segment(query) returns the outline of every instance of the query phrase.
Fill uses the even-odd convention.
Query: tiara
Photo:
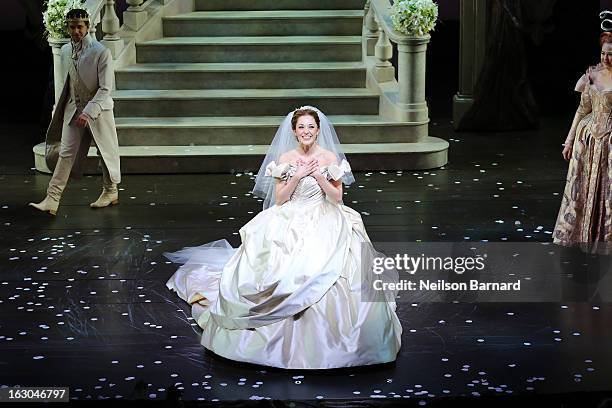
[[[612,11],[606,10],[603,11],[599,13],[599,17],[602,21],[600,25],[601,29],[604,31],[612,31],[612,18],[608,18],[612,16]]]
[[[304,105],[294,110],[294,112],[300,110],[308,109],[313,110],[317,112],[320,112],[319,109],[313,106],[308,105]]]

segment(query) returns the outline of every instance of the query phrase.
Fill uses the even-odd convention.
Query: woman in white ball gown
[[[307,106],[289,113],[279,128],[257,176],[253,193],[264,199],[264,210],[240,229],[241,246],[235,250],[224,240],[166,255],[173,261],[183,264],[166,284],[192,306],[192,314],[203,331],[201,341],[206,348],[223,357],[233,360],[289,369],[323,369],[376,364],[394,361],[400,348],[402,329],[396,313],[394,299],[371,301],[362,292],[361,258],[371,245],[359,213],[342,204],[342,186],[355,180],[331,123],[319,109]]]

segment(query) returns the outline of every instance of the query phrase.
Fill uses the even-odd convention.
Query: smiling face
[[[300,145],[306,147],[310,147],[316,143],[316,139],[319,133],[319,128],[314,117],[308,114],[299,117],[295,126],[293,130]]]
[[[68,23],[68,30],[71,38],[73,42],[79,42],[87,35],[89,27],[83,22],[76,22],[72,21]]]
[[[612,69],[612,43],[611,43],[606,42],[602,44],[601,51],[601,63],[608,69]]]

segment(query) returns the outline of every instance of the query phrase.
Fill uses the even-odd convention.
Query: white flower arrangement
[[[69,11],[76,8],[86,9],[85,0],[48,0],[46,4],[48,6],[43,13],[43,19],[46,30],[49,37],[55,39],[60,39],[69,37],[65,21],[65,17],[68,12]]]
[[[391,18],[394,29],[401,33],[413,36],[424,36],[434,29],[438,16],[438,5],[432,0],[395,0],[391,10]]]

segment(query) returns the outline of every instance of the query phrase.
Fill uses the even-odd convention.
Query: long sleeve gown
[[[589,251],[609,253],[612,240],[612,198],[611,191],[612,169],[611,141],[612,123],[612,89],[598,89],[593,82],[591,77],[594,71],[601,68],[594,67],[581,77],[576,86],[576,90],[582,93],[578,111],[579,119],[573,142],[573,149],[569,165],[566,182],[560,209],[554,230],[553,239],[555,243],[566,246],[579,246]]]

